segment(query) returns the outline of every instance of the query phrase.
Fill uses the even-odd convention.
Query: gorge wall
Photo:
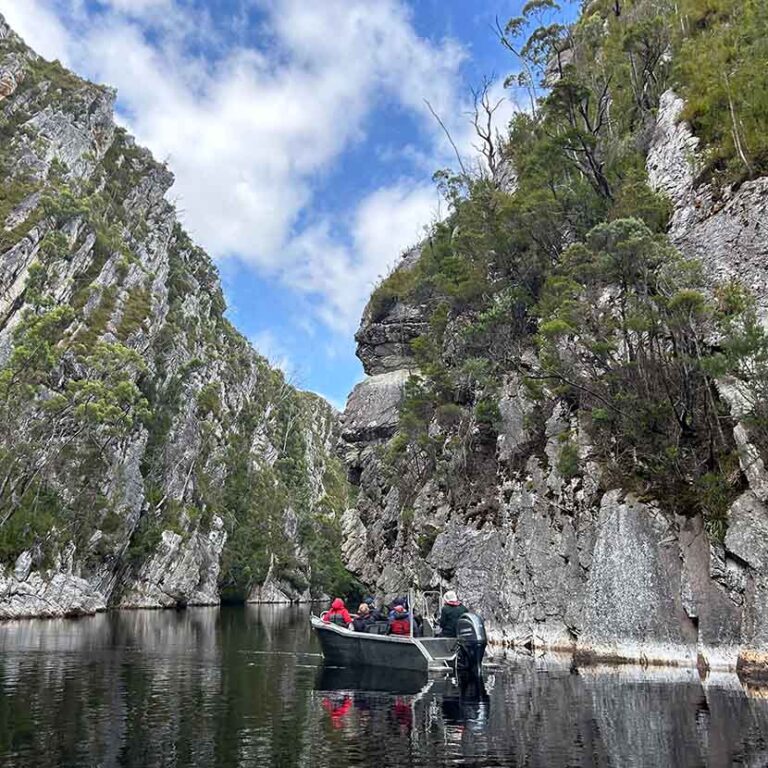
[[[350,569],[390,597],[415,585],[422,589],[455,588],[465,603],[485,617],[493,641],[527,647],[569,649],[582,659],[602,658],[758,670],[768,657],[768,478],[760,451],[751,441],[749,427],[742,423],[738,387],[726,379],[719,382],[720,397],[728,406],[742,483],[726,514],[726,530],[714,535],[702,514],[679,514],[663,497],[641,496],[608,478],[594,458],[586,414],[552,391],[543,405],[534,403],[518,371],[538,365],[539,348],[524,342],[494,398],[498,411],[496,430],[491,433],[475,418],[459,442],[454,425],[462,400],[431,413],[424,440],[440,442],[444,462],[417,467],[427,449],[409,448],[410,463],[397,465],[416,478],[405,494],[390,457],[407,429],[402,409],[410,382],[426,380],[418,353],[435,322],[435,306],[427,289],[389,290],[389,286],[412,285],[409,275],[432,246],[430,242],[408,254],[366,308],[356,339],[367,377],[350,395],[343,418],[343,438],[350,478],[359,488],[358,502],[344,517],[344,556]],[[662,92],[649,126],[644,154],[648,184],[671,202],[668,237],[685,257],[699,259],[710,281],[736,278],[754,292],[759,312],[764,315],[768,294],[767,178],[757,178],[723,191],[701,179],[699,142],[681,116],[684,103],[673,90]],[[450,311],[437,357],[453,372],[461,362],[462,329],[478,315],[467,308]],[[565,447],[572,448],[575,467],[563,468]]]
[[[33,53],[0,17],[0,480],[0,618],[88,613],[110,607],[155,607],[217,603],[222,595],[236,600],[285,601],[323,593],[343,570],[338,560],[338,515],[345,504],[346,487],[341,466],[334,454],[338,428],[336,412],[320,397],[294,389],[228,322],[218,276],[208,256],[189,240],[166,196],[174,177],[113,121],[114,91],[85,81]]]

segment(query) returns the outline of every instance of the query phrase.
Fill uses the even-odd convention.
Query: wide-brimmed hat
[[[445,603],[458,603],[458,598],[456,592],[452,590],[449,590],[445,592],[443,599]]]

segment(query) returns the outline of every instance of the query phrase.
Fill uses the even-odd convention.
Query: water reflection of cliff
[[[265,607],[191,610],[180,612],[126,612],[73,621],[27,621],[0,625],[0,764],[14,768],[66,766],[284,766],[396,765],[658,766],[768,765],[768,704],[761,689],[744,689],[733,675],[713,675],[701,681],[696,671],[628,667],[575,669],[568,658],[514,660],[487,673],[484,688],[385,670],[323,668],[303,610]]]
[[[242,609],[192,609],[185,611],[143,611],[112,613],[80,620],[14,622],[0,626],[0,756],[14,756],[3,765],[191,765],[236,764],[248,756],[271,759],[272,753],[249,743],[249,734],[262,728],[264,721],[279,742],[286,718],[283,702],[295,700],[296,650],[307,646],[304,617],[281,607],[250,607]],[[285,729],[301,725],[293,721]]]

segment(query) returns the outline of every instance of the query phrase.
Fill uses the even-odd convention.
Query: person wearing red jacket
[[[322,615],[325,622],[332,623],[348,628],[352,622],[352,618],[345,606],[344,601],[340,598],[335,598],[331,605],[331,610]]]
[[[395,635],[407,636],[410,635],[410,618],[403,605],[398,604],[393,607],[394,616],[389,621],[389,633]]]

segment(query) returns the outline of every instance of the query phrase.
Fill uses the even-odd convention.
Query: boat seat
[[[388,630],[388,621],[378,621],[370,624],[367,628],[367,633],[373,634],[386,635]]]

